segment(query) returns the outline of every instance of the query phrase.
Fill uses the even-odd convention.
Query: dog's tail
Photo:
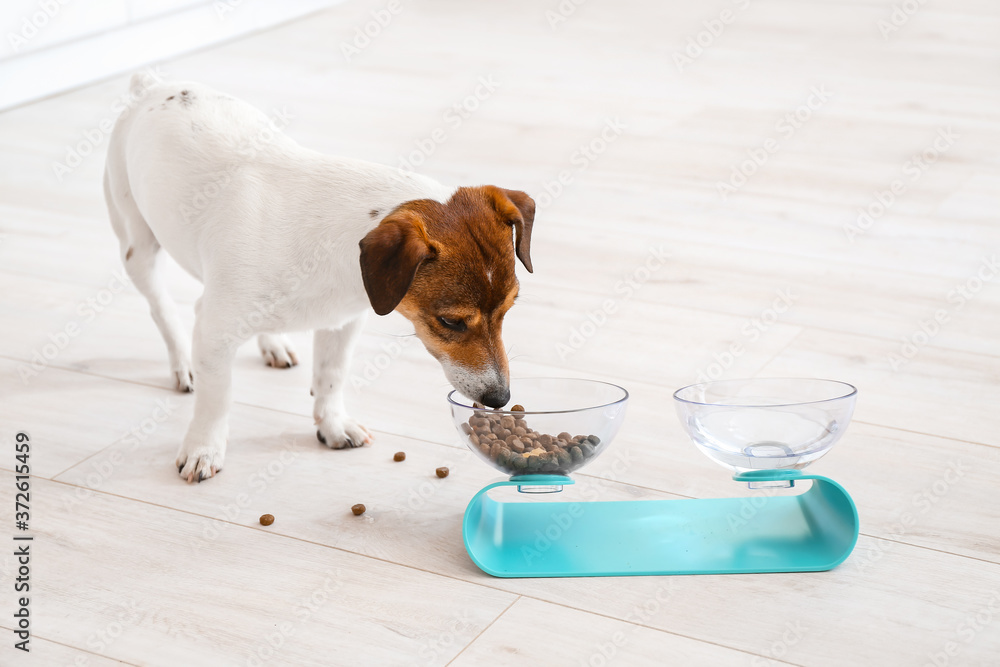
[[[158,71],[158,68],[148,68],[132,75],[130,82],[129,91],[133,99],[139,98],[145,95],[147,90],[156,85],[163,82],[163,78]]]

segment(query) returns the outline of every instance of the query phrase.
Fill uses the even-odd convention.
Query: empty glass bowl
[[[858,390],[852,385],[831,379],[769,379],[725,380],[690,385],[674,392],[675,406],[683,426],[700,450],[717,463],[735,472],[782,469],[801,469],[824,455],[842,436],[852,417]],[[788,486],[777,481],[773,486]]]
[[[456,391],[448,393],[448,400],[456,427],[467,446],[487,463],[503,473],[514,476],[533,475],[565,475],[582,467],[600,455],[615,437],[624,419],[629,393],[622,387],[601,381],[564,378],[524,378],[510,381],[511,401],[502,411],[477,406]],[[524,407],[523,411],[512,411],[513,406]]]

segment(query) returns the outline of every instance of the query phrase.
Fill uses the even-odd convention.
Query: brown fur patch
[[[496,369],[503,378],[508,378],[508,361],[502,339],[502,322],[518,293],[511,218],[525,222],[518,206],[499,188],[485,186],[459,189],[445,204],[429,200],[407,202],[387,217],[387,221],[402,213],[414,216],[423,223],[420,227],[434,253],[433,257],[419,265],[410,286],[396,309],[413,322],[418,336],[433,356],[470,370]],[[451,331],[439,321],[439,317],[464,321],[465,331]],[[529,262],[530,229],[523,246],[523,257]],[[534,204],[524,193],[517,193],[531,203],[532,221]]]

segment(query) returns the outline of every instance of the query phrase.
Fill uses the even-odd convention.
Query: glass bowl
[[[624,419],[629,393],[620,386],[596,380],[561,378],[527,378],[511,380],[510,390],[512,399],[504,409],[494,410],[469,401],[457,391],[451,391],[447,396],[455,426],[466,445],[485,462],[501,472],[513,476],[540,475],[566,475],[587,465],[607,448],[617,433]],[[525,410],[512,410],[516,406]]]
[[[856,387],[843,382],[820,379],[777,378],[715,381],[696,384],[679,389],[674,394],[676,410],[684,428],[700,450],[715,462],[732,471],[743,472],[758,470],[801,469],[824,455],[842,436],[852,418],[857,392]],[[788,486],[777,481],[773,486]]]

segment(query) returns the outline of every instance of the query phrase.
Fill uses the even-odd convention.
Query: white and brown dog
[[[111,137],[104,180],[106,202],[128,274],[150,305],[152,317],[164,338],[178,391],[196,391],[194,416],[175,461],[181,476],[189,482],[206,479],[221,471],[227,446],[233,358],[238,345],[255,335],[268,364],[284,368],[298,363],[283,331],[314,330],[313,395],[318,438],[331,448],[356,447],[370,441],[370,432],[345,413],[344,392],[352,352],[369,309],[382,316],[396,310],[409,319],[427,350],[440,362],[451,384],[471,399],[499,408],[509,401],[508,363],[501,337],[502,320],[516,297],[515,254],[529,271],[534,202],[527,194],[491,186],[447,188],[429,178],[362,161],[327,156],[304,148],[275,129],[268,117],[248,104],[196,83],[161,83],[148,87],[140,74],[130,84],[139,103],[120,117]],[[161,247],[205,287],[197,304],[192,347],[156,268]]]

